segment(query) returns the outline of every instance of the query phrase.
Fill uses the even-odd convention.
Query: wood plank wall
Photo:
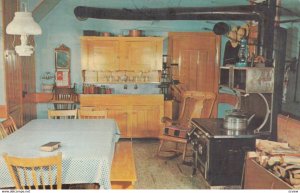
[[[2,42],[4,51],[8,50],[10,46],[11,50],[12,48],[12,46],[8,44],[13,42],[13,38],[11,35],[10,37],[6,35],[5,28],[6,30],[6,25],[8,24],[9,20],[12,20],[14,12],[17,10],[17,1],[13,0],[11,1],[5,0],[1,0],[3,13],[2,18],[2,27],[3,25],[2,32]],[[7,100],[6,99],[6,104],[2,105],[0,105],[0,118],[6,118],[8,114],[7,110],[8,110]],[[3,56],[2,61],[5,63],[7,58],[6,59],[7,55],[6,52]],[[7,69],[6,65],[4,64],[5,76],[5,80],[7,77]],[[5,93],[7,93],[6,89],[7,89],[7,82],[9,82],[10,81],[5,81],[6,85]],[[6,97],[7,99],[7,94]]]
[[[295,148],[299,148],[300,146],[300,139],[299,141],[300,133],[300,121],[289,117],[290,116],[278,115],[277,122],[278,128],[277,132],[278,138],[277,136],[277,141],[284,142],[288,142],[291,147]]]
[[[3,59],[4,62],[6,91],[6,108],[4,107],[0,108],[0,116],[5,115],[5,117],[9,114],[14,118],[17,125],[19,127],[23,125],[27,122],[36,117],[36,104],[32,102],[36,98],[29,98],[35,96],[30,93],[35,93],[36,89],[35,76],[35,55],[28,57],[21,57],[17,55],[14,51],[14,47],[20,44],[20,35],[10,35],[6,34],[5,30],[7,25],[12,21],[15,12],[19,10],[20,0],[2,0],[3,16],[2,18],[3,22],[2,34],[3,40],[3,46],[5,54],[3,54],[4,58]],[[29,44],[34,45],[34,37],[29,35]],[[6,111],[2,109],[6,109]]]

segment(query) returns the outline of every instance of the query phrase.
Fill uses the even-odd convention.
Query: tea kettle
[[[253,118],[254,118],[255,114],[251,115],[248,119],[245,113],[239,109],[232,109],[234,110],[227,111],[224,119],[223,126],[225,129],[238,130],[242,130],[246,129],[249,124]]]

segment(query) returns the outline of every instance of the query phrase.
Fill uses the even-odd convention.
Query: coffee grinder
[[[164,99],[166,100],[171,99],[171,95],[169,89],[169,87],[172,82],[172,77],[170,72],[170,68],[167,64],[167,55],[163,55],[163,60],[161,77],[161,81],[159,87],[161,89],[161,93],[164,94]]]

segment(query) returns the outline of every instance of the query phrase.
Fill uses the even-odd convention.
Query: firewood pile
[[[300,189],[300,151],[289,147],[288,143],[284,143],[258,139],[256,142],[256,146],[257,152],[249,152],[249,157],[255,157],[256,161],[261,165],[270,171],[275,175],[288,183],[295,188]]]

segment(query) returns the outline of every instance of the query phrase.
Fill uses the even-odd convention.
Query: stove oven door
[[[205,179],[207,175],[208,165],[208,140],[204,133],[200,133],[199,131],[196,131],[193,136],[191,142],[193,149],[194,174],[196,171],[196,170],[200,172]]]

